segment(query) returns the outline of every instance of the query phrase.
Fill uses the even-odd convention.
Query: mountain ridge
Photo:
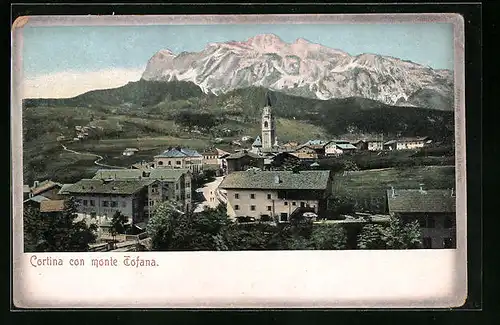
[[[243,41],[235,41],[208,43],[204,49],[198,52],[182,52],[176,55],[171,50],[160,50],[149,59],[141,79],[152,81],[190,81],[198,85],[206,93],[221,94],[235,89],[253,86],[261,86],[274,90],[311,98],[325,99],[352,97],[363,97],[380,101],[392,105],[420,106],[443,110],[453,110],[453,71],[445,69],[433,69],[420,64],[394,57],[368,53],[352,56],[344,51],[328,47],[299,38],[292,43],[286,43],[274,34],[260,34]]]

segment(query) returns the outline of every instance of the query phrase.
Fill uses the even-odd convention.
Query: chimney
[[[451,197],[454,197],[455,195],[455,193],[454,188],[451,188]]]
[[[421,183],[422,184],[418,184],[420,185],[420,190],[419,188],[420,192],[424,192],[423,186],[425,185]]]
[[[391,194],[394,199],[395,196],[395,190],[393,186],[391,186]]]
[[[33,186],[34,188],[38,187],[39,183],[39,181],[34,181],[34,185]]]
[[[277,184],[279,184],[281,181],[279,175],[276,175],[274,179],[274,183]]]

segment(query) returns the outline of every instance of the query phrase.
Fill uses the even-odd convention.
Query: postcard
[[[345,14],[341,15],[42,16],[19,17],[12,26],[12,144],[14,304],[24,308],[361,308],[460,307],[467,297],[464,60],[464,22],[459,14]]]

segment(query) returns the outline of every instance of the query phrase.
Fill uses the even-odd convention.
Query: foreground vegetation
[[[338,224],[314,224],[304,219],[292,219],[290,223],[284,224],[277,224],[263,222],[242,224],[232,222],[228,217],[224,207],[212,208],[206,208],[203,212],[184,214],[168,201],[157,206],[148,224],[148,233],[152,241],[152,250],[159,251],[173,251],[207,250],[224,251],[253,250],[336,250],[353,248],[368,249],[405,249],[421,247],[419,228],[417,224],[403,224],[396,219],[391,219],[387,225],[367,225],[362,228],[357,236],[357,247],[350,247],[348,243],[348,229]]]

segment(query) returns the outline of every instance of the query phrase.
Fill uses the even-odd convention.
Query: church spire
[[[272,106],[271,104],[270,95],[269,97],[269,92],[266,92],[266,106],[270,107]]]

